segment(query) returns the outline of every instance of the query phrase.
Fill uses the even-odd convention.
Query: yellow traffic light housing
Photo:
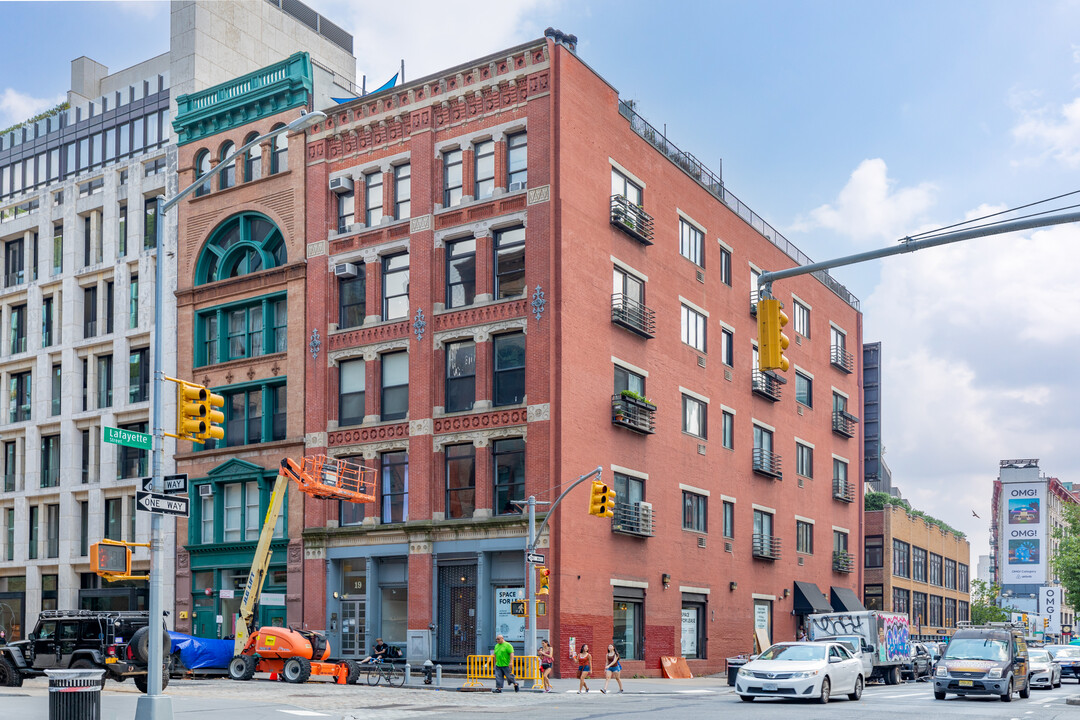
[[[205,401],[208,395],[207,389],[203,386],[184,381],[177,381],[177,432],[176,437],[202,443],[201,437],[207,429]]]
[[[782,310],[781,302],[774,298],[763,298],[758,301],[757,308],[759,351],[759,368],[764,371],[775,370],[787,371],[790,366],[789,360],[783,354],[790,343],[789,338],[782,332],[783,328],[788,322],[788,317]]]
[[[205,411],[206,425],[204,432],[200,436],[203,442],[207,440],[220,440],[224,438],[224,432],[223,425],[225,421],[223,410],[219,409],[224,407],[224,397],[207,391],[207,395],[202,404]]]
[[[589,513],[600,517],[613,517],[614,513],[614,509],[615,493],[604,483],[600,481],[594,481],[591,487],[591,491]]]
[[[539,586],[536,592],[536,595],[548,595],[549,593],[550,570],[545,567],[538,567],[539,575]]]

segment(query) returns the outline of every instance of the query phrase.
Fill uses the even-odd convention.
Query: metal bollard
[[[405,677],[405,685],[407,686],[411,684],[411,665],[407,662],[404,667]]]
[[[437,687],[441,687],[442,681],[442,669],[441,664],[437,664],[435,668],[436,677],[435,684]]]
[[[53,670],[45,670],[49,680],[49,720],[101,720],[101,690],[104,680],[104,669]]]

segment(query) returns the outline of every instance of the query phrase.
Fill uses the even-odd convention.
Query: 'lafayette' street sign
[[[188,517],[189,513],[189,502],[186,496],[165,495],[140,491],[136,491],[136,505],[138,510],[161,514]]]
[[[111,443],[139,449],[152,450],[152,435],[136,431],[122,429],[106,426],[104,429],[104,441]]]

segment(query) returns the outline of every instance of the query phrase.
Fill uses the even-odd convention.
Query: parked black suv
[[[149,614],[145,612],[70,610],[66,611],[44,611],[40,613],[37,625],[27,639],[0,646],[0,686],[20,687],[25,677],[43,676],[46,669],[77,669],[100,668],[106,671],[105,676],[121,682],[131,676],[140,690],[147,693],[147,665],[150,639]],[[167,662],[171,643],[167,631],[162,629],[162,658]],[[162,688],[167,685],[169,677],[167,667],[163,673]]]

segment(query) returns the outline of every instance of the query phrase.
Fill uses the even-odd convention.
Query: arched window
[[[196,179],[203,176],[211,170],[210,154],[208,150],[202,150],[197,154],[195,163],[196,175]],[[211,190],[210,181],[208,180],[196,189],[195,195],[200,196],[208,194]]]
[[[274,174],[286,171],[288,168],[288,146],[287,133],[283,132],[273,139],[274,144],[272,149],[270,174]],[[279,124],[271,130],[275,130],[285,125]]]
[[[201,252],[196,271],[195,285],[222,280],[272,268],[285,264],[287,256],[281,232],[267,217],[258,213],[244,213],[232,216],[215,230]]]
[[[223,190],[232,187],[236,184],[236,179],[235,158],[227,163],[227,166],[220,172],[219,179],[219,188]],[[219,156],[219,161],[223,162],[234,152],[235,146],[230,140],[222,145]]]
[[[262,150],[261,145],[257,145],[250,148],[246,151],[244,163],[244,181],[249,182],[259,179],[262,175]],[[258,133],[253,132],[244,140],[245,145],[258,137]]]

